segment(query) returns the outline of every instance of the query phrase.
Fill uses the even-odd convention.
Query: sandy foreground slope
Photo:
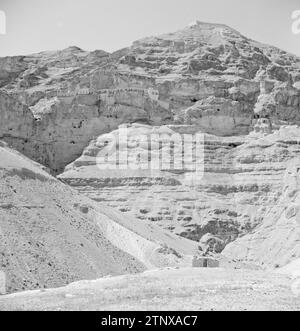
[[[246,270],[202,269],[193,269],[189,268],[175,269],[168,268],[161,270],[153,270],[137,275],[129,275],[75,283],[63,288],[57,289],[27,292],[0,297],[0,310],[95,310],[99,311],[108,310],[148,310],[152,311],[163,310],[300,310],[300,297],[296,297],[292,290],[292,280],[285,276]]]
[[[75,281],[86,279],[94,279],[109,275],[117,275],[141,272],[149,268],[177,265],[190,265],[193,253],[197,245],[187,240],[168,235],[153,225],[136,226],[135,233],[125,226],[134,220],[122,220],[123,216],[91,201],[49,175],[40,165],[35,163],[1,143],[0,148],[0,273],[5,275],[5,290],[7,294],[18,291],[63,286]]]

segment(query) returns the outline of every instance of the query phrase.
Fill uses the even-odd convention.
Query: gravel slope
[[[181,256],[189,250],[191,256],[195,245],[188,242],[179,253],[174,251],[180,244],[175,245],[177,237],[170,238],[165,234],[160,232],[159,228],[151,228],[158,237],[148,235],[149,228],[138,228],[134,233],[125,227],[126,223],[119,224],[121,216],[107,208],[98,205],[52,177],[39,165],[33,162],[22,155],[2,145],[0,147],[0,271],[6,275],[6,289],[7,293],[18,291],[63,286],[75,281],[86,279],[93,279],[109,275],[117,275],[140,272],[148,268],[191,263],[191,257],[187,258]],[[114,229],[118,229],[118,236],[113,236]],[[169,247],[174,249],[163,251],[164,247]],[[127,247],[129,242],[133,243],[131,247]]]

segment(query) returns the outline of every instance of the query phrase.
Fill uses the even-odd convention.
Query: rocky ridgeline
[[[78,48],[73,47],[57,52],[43,52],[35,55],[0,59],[0,101],[1,109],[0,138],[26,155],[50,168],[53,173],[62,173],[65,166],[71,163],[60,178],[95,200],[117,208],[126,215],[133,215],[142,221],[151,221],[182,236],[201,242],[204,252],[210,251],[219,252],[228,244],[242,237],[248,240],[247,234],[261,227],[266,217],[282,200],[286,170],[290,163],[299,156],[298,126],[300,119],[300,59],[279,49],[253,41],[227,26],[195,22],[182,30],[156,37],[147,38],[133,43],[131,47],[109,54],[103,51],[85,52]],[[147,134],[165,125],[171,130],[185,134],[204,133],[204,176],[200,183],[187,180],[189,171],[185,168],[182,172],[158,171],[154,174],[140,170],[99,170],[96,165],[96,157],[101,147],[96,143],[108,133],[118,134],[119,124],[139,122],[130,129],[133,136],[139,136],[141,130]],[[135,155],[141,151],[141,147],[134,144],[129,147]],[[141,165],[141,159],[135,163]],[[254,256],[253,261],[259,263]]]

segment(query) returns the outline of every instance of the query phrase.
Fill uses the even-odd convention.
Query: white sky
[[[291,52],[300,55],[300,35],[293,35],[291,27],[293,22],[291,16],[293,11],[300,10],[300,0],[294,0],[147,0],[15,0],[0,0],[0,10],[5,11],[7,22],[7,35],[0,35],[0,56],[28,54],[45,50],[52,50],[61,49],[75,45],[87,50],[103,49],[110,52],[130,45],[133,41],[147,36],[176,31],[196,20],[207,22],[223,23],[231,26],[247,36],[259,41],[274,45]]]

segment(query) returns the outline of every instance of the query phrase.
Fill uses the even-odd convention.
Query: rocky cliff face
[[[0,59],[0,82],[1,90],[30,109],[38,125],[34,132],[29,132],[28,146],[25,151],[27,155],[51,168],[56,173],[62,172],[64,166],[77,158],[92,139],[103,133],[107,133],[117,128],[119,124],[126,122],[132,123],[139,121],[153,125],[172,124],[195,124],[205,132],[221,136],[244,135],[251,131],[252,118],[258,113],[268,113],[276,123],[287,122],[298,123],[298,113],[300,102],[300,62],[299,58],[273,47],[260,44],[245,37],[227,26],[197,22],[177,32],[156,37],[147,38],[136,42],[129,48],[110,54],[103,51],[87,52],[75,47],[56,52],[45,52],[28,56],[5,58]],[[12,107],[6,104],[3,111],[11,112]],[[1,128],[0,137],[6,139],[6,132]],[[14,142],[14,146],[20,150],[20,142]]]
[[[298,128],[287,127],[268,135],[254,132],[246,137],[233,137],[221,138],[213,135],[201,134],[200,146],[195,146],[191,148],[200,148],[201,167],[196,168],[196,158],[190,158],[191,164],[186,163],[181,169],[173,169],[168,159],[165,169],[160,165],[159,169],[153,170],[153,163],[156,159],[163,160],[160,153],[171,148],[170,156],[179,151],[178,146],[164,142],[168,133],[193,135],[197,134],[197,126],[178,126],[156,127],[134,125],[126,128],[126,143],[121,129],[108,135],[101,136],[92,142],[80,158],[66,168],[60,179],[96,201],[103,202],[118,209],[126,215],[132,215],[141,220],[154,222],[162,227],[179,235],[200,242],[203,251],[221,253],[227,244],[254,231],[262,225],[270,213],[278,208],[286,182],[286,170],[300,154],[299,136],[300,132]],[[107,160],[102,151],[107,148],[105,142],[113,141],[114,137],[123,137],[115,140],[119,147],[115,154],[110,154]],[[157,137],[158,150],[149,149],[150,136]],[[126,155],[126,160],[117,156]]]
[[[117,208],[128,217],[134,216],[143,221],[151,221],[177,234],[200,242],[204,253],[221,252],[226,245],[255,231],[261,227],[282,200],[286,170],[299,153],[297,126],[300,120],[300,59],[279,49],[253,41],[227,26],[196,22],[181,30],[173,33],[134,42],[132,46],[111,54],[101,51],[85,52],[74,46],[59,52],[46,52],[35,55],[0,59],[1,109],[0,137],[28,156],[48,167],[56,174],[62,173],[65,166],[71,163],[60,178],[95,200]],[[166,129],[181,135],[202,133],[204,176],[196,184],[190,177],[191,170],[185,167],[179,171],[160,169],[153,174],[143,169],[144,160],[135,156],[144,154],[150,148],[138,139],[139,135],[164,134]],[[132,139],[127,146],[134,156],[135,169],[125,170],[97,167],[97,155],[105,146],[108,133],[119,136],[118,126],[128,123]],[[119,150],[126,150],[123,144]],[[238,249],[228,251],[237,253]]]

